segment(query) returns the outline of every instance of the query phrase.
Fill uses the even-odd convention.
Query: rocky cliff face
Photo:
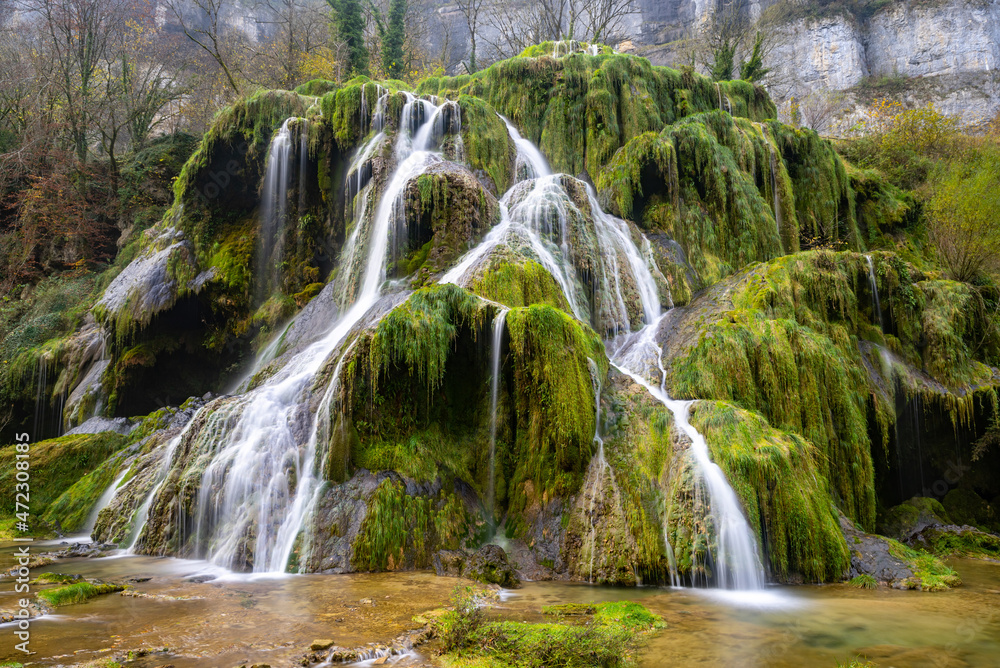
[[[895,0],[885,3],[848,3],[793,0],[780,9],[774,0],[738,0],[747,16],[756,21],[770,8],[785,18],[777,19],[775,46],[768,64],[774,72],[767,88],[778,103],[804,98],[819,91],[849,91],[851,102],[862,102],[873,93],[867,85],[886,78],[895,83],[888,92],[910,104],[933,102],[939,110],[960,116],[967,124],[993,118],[1000,108],[1000,0]],[[720,3],[710,0],[635,0],[635,12],[624,21],[619,49],[641,53],[657,65],[677,66],[690,60],[690,37],[697,35]],[[454,66],[467,57],[468,33],[462,15],[453,7],[440,7],[434,19],[449,24]]]
[[[991,119],[1000,108],[1000,4],[995,0],[953,0],[942,4],[910,1],[891,4],[866,20],[861,20],[847,12],[822,18],[793,20],[782,27],[772,59],[779,83],[772,92],[780,99],[803,98],[818,89],[864,93],[855,89],[866,81],[890,80],[897,82],[893,94],[910,104],[933,102],[940,111],[960,116],[965,123],[976,123]]]

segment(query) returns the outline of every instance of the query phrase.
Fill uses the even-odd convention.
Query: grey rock
[[[92,417],[76,427],[67,431],[65,435],[86,434],[92,434],[110,431],[123,435],[128,435],[136,425],[135,422],[123,417],[114,418]]]

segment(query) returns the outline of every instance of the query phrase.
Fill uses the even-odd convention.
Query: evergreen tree
[[[741,79],[752,82],[759,81],[771,71],[763,66],[763,34],[757,31],[751,55],[749,60],[742,63],[740,67]]]
[[[382,44],[382,60],[383,68],[388,77],[394,79],[400,79],[405,72],[404,53],[405,29],[405,17],[407,10],[407,0],[391,0],[388,16],[388,24],[383,35]]]
[[[367,75],[369,70],[369,56],[364,39],[365,20],[362,11],[361,0],[326,0],[333,10],[337,35],[347,46],[347,54],[350,73],[354,75]]]

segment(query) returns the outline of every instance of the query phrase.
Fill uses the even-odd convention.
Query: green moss
[[[710,284],[753,261],[765,260],[799,248],[799,228],[793,191],[787,167],[774,144],[769,126],[715,111],[687,117],[665,128],[661,133],[647,132],[636,136],[617,152],[598,177],[598,188],[612,203],[620,215],[633,219],[644,229],[668,234],[681,245],[689,263],[701,279],[694,289]],[[673,279],[674,284],[684,279],[684,268]]]
[[[465,149],[465,160],[473,170],[480,170],[490,177],[495,195],[506,191],[512,183],[514,164],[516,149],[502,120],[498,118],[494,109],[480,99],[467,95],[460,95],[458,100],[462,115],[462,138]]]
[[[338,83],[324,79],[314,79],[298,86],[294,89],[297,94],[318,97],[334,91],[338,88]]]
[[[94,505],[117,476],[121,462],[120,457],[112,457],[105,461],[97,468],[82,476],[49,505],[42,516],[44,522],[54,525],[58,522],[64,531],[72,533],[84,529],[84,524],[94,509]]]
[[[570,308],[562,291],[558,284],[549,272],[537,262],[533,260],[518,262],[516,258],[509,259],[493,254],[489,266],[475,276],[470,283],[470,290],[485,298],[513,307],[522,307],[534,304],[546,304],[570,313]]]
[[[407,233],[404,243],[397,242],[395,266],[390,268],[390,275],[405,276],[415,274],[411,279],[411,284],[419,285],[433,280],[434,276],[446,270],[499,220],[500,210],[495,198],[486,191],[481,183],[464,169],[446,168],[422,174],[413,181],[407,191],[406,227]]]
[[[943,499],[942,504],[951,520],[960,525],[972,525],[987,531],[993,531],[1000,528],[1000,518],[996,517],[993,509],[990,504],[971,489],[960,487],[948,492]]]
[[[371,342],[370,362],[374,379],[396,367],[404,367],[421,382],[426,384],[429,391],[440,385],[453,342],[460,328],[464,325],[477,328],[491,310],[488,305],[466,291],[451,284],[418,289],[405,303],[394,309],[379,322]]]
[[[722,468],[741,501],[749,523],[766,549],[769,571],[781,581],[787,581],[795,573],[809,581],[832,581],[841,578],[850,564],[849,552],[838,522],[836,511],[820,466],[821,456],[813,446],[797,435],[784,433],[770,427],[761,416],[722,402],[699,402],[695,406],[691,422],[705,437],[715,462]]]
[[[560,617],[569,616],[582,616],[593,615],[597,609],[594,604],[577,604],[572,603],[568,604],[559,604],[543,606],[542,610],[542,614]]]
[[[776,117],[775,107],[761,88],[741,82],[722,83],[720,88],[700,75],[650,65],[649,60],[622,54],[590,55],[578,52],[556,59],[546,55],[517,57],[499,62],[471,76],[429,78],[418,85],[418,93],[449,96],[470,95],[484,100],[510,119],[528,138],[537,143],[557,171],[576,174],[586,171],[594,178],[617,149],[634,137],[649,131],[659,131],[682,115],[675,100],[682,96],[686,102],[683,113],[695,113],[717,108],[720,94],[728,98],[734,114],[748,116],[757,121]],[[554,48],[550,42],[537,48]]]
[[[448,651],[444,658],[450,666],[515,666],[519,668],[533,668],[545,666],[563,666],[570,668],[589,666],[619,667],[636,665],[638,651],[647,637],[665,626],[661,618],[652,614],[642,605],[634,602],[614,602],[591,605],[592,614],[585,615],[587,623],[583,625],[572,623],[531,623],[507,621],[485,621],[480,613],[462,606],[440,618],[436,625]]]
[[[509,535],[520,538],[528,528],[524,515],[529,507],[544,500],[573,493],[578,489],[591,456],[595,424],[593,363],[601,380],[607,372],[607,362],[601,340],[590,328],[580,324],[561,311],[542,304],[512,309],[506,318],[513,358],[514,382],[513,403],[517,418],[515,453],[516,468],[510,484],[510,516],[507,525]]]
[[[30,503],[32,519],[46,517],[52,521],[62,521],[60,516],[46,514],[50,507],[56,504],[70,512],[69,521],[78,521],[81,513],[84,517],[110,480],[101,487],[101,482],[108,472],[89,479],[78,488],[73,503],[66,500],[59,501],[60,497],[84,476],[93,471],[128,442],[126,438],[113,432],[102,432],[97,434],[85,434],[68,436],[30,444],[30,462],[31,482]],[[0,485],[14,491],[17,456],[15,446],[11,445],[0,449]],[[12,515],[15,507],[11,504],[4,509],[4,515]]]
[[[50,605],[57,607],[82,603],[98,596],[124,590],[124,585],[108,584],[94,584],[87,582],[81,582],[74,584],[40,591],[37,596]]]
[[[891,555],[905,562],[908,567],[913,571],[914,575],[907,583],[909,588],[925,591],[940,591],[961,585],[961,580],[955,571],[947,566],[939,559],[933,555],[926,552],[910,548],[892,539],[886,539],[889,544],[889,551]]]
[[[856,250],[864,250],[864,244],[857,227],[855,199],[846,165],[837,154],[833,145],[811,130],[787,126],[775,121],[768,124],[769,130],[787,166],[794,193],[795,209],[803,247],[830,246],[837,248],[850,247]]]
[[[934,528],[928,528],[921,533],[921,537],[930,551],[939,558],[957,557],[986,559],[996,561],[1000,560],[1000,538],[995,534],[972,530],[945,531]]]
[[[984,396],[995,396],[982,364],[972,358],[970,331],[982,336],[978,355],[995,360],[995,335],[979,326],[965,287],[941,281],[913,281],[905,265],[892,255],[874,254],[873,259],[883,308],[891,309],[893,328],[888,336],[875,324],[865,257],[849,253],[804,253],[753,267],[733,282],[732,291],[720,302],[709,296],[711,314],[698,319],[696,340],[667,353],[674,359],[669,380],[674,396],[725,399],[762,414],[773,427],[800,435],[820,449],[819,470],[828,481],[836,504],[850,517],[870,529],[874,522],[874,479],[868,419],[870,409],[874,417],[873,431],[887,444],[889,428],[895,420],[895,410],[878,373],[864,371],[872,363],[862,357],[859,339],[881,340],[910,365],[936,378],[937,384],[899,366],[904,392],[918,394],[949,416],[956,427],[970,424],[978,401],[975,389],[985,387]]]
[[[55,573],[41,573],[36,577],[35,582],[40,583],[69,584],[74,583],[80,580],[80,576]]]
[[[433,553],[440,549],[458,549],[469,533],[469,518],[459,496],[442,491],[435,497],[412,496],[406,493],[404,483],[388,478],[380,483],[369,501],[364,519],[353,543],[351,564],[356,569],[364,571],[398,570],[406,567],[427,568],[430,564]]]

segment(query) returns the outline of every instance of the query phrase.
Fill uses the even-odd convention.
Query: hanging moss
[[[716,110],[683,119],[657,134],[649,132],[636,136],[616,152],[598,179],[598,189],[621,215],[633,219],[646,230],[665,232],[680,244],[689,263],[701,279],[694,289],[708,285],[750,263],[798,250],[799,232],[792,189],[786,167],[770,138],[766,126]],[[679,284],[683,274],[676,275],[671,282]]]
[[[483,297],[513,307],[529,306],[533,304],[546,304],[570,313],[570,308],[560,287],[550,273],[536,261],[512,256],[508,258],[497,252],[492,255],[488,266],[479,271],[470,282],[470,290]]]
[[[81,514],[85,517],[110,480],[102,485],[102,479],[111,474],[110,470],[92,477],[87,476],[112,455],[128,443],[127,438],[113,432],[103,432],[96,434],[71,435],[30,444],[30,523],[33,531],[45,532],[45,528],[37,523],[39,518],[48,517],[43,522],[63,520],[57,512],[47,514],[49,507],[55,503],[61,509],[70,509],[76,514],[69,518],[71,523]],[[14,517],[13,492],[15,488],[17,453],[14,444],[0,449],[0,485],[12,492],[12,502],[3,508],[1,517]],[[60,498],[71,488],[75,489],[70,495],[78,498]],[[77,485],[78,481],[86,477],[88,482]]]
[[[967,389],[990,381],[983,365],[972,360],[967,343],[974,316],[962,309],[967,287],[923,281],[913,283],[906,268],[890,256],[880,254],[874,258],[882,300],[893,312],[887,336],[877,327],[868,286],[868,267],[863,255],[818,252],[784,258],[755,267],[733,281],[733,289],[721,303],[707,296],[715,315],[698,326],[697,340],[670,353],[674,360],[670,376],[675,395],[729,400],[762,414],[776,429],[801,435],[824,453],[819,466],[840,509],[864,526],[871,527],[875,518],[871,446],[868,434],[868,409],[872,406],[884,437],[896,416],[890,400],[876,382],[880,379],[867,372],[858,341],[860,337],[883,339],[891,349],[954,391],[936,385],[939,396],[949,397],[952,420],[957,425],[970,418],[973,404]],[[994,360],[995,345],[988,336],[979,352]]]
[[[814,446],[795,434],[784,433],[773,428],[759,415],[724,402],[698,402],[693,409],[692,424],[705,436],[714,461],[722,468],[741,501],[742,508],[763,546],[771,575],[783,582],[799,576],[810,582],[836,581],[843,577],[850,564],[848,549],[820,465],[821,456]]]
[[[602,343],[595,333],[563,312],[549,306],[534,305],[526,308],[511,309],[506,318],[513,358],[514,380],[513,404],[517,417],[516,466],[509,487],[510,504],[507,530],[510,537],[522,537],[528,528],[524,515],[530,506],[573,493],[579,488],[583,473],[591,457],[595,426],[594,381],[589,366],[596,363],[601,378],[606,373],[607,363]]]
[[[368,503],[367,510],[359,531],[352,544],[351,567],[361,571],[380,571],[430,567],[432,554],[441,549],[457,550],[469,535],[469,519],[461,499],[454,494],[441,492],[435,497],[409,495],[402,481],[387,477],[379,484]]]
[[[393,310],[379,322],[372,338],[370,363],[374,379],[396,367],[404,368],[432,390],[440,385],[451,348],[460,327],[465,325],[475,332],[490,311],[488,305],[457,286],[448,284],[419,289],[403,304]]]
[[[461,479],[485,491],[485,454],[488,450],[488,423],[482,417],[489,400],[488,386],[480,371],[487,366],[489,351],[483,352],[475,342],[495,314],[495,306],[452,284],[419,289],[408,300],[386,315],[373,330],[358,338],[343,365],[340,399],[331,417],[333,440],[327,469],[340,471],[340,462],[349,460],[353,467],[376,471],[395,470],[413,479],[430,482],[439,477],[449,480]]]
[[[465,160],[471,168],[487,175],[491,191],[495,196],[507,191],[512,182],[516,150],[503,122],[496,114],[495,110],[480,99],[467,95],[460,95],[458,101],[462,116],[462,138],[465,154]]]
[[[418,93],[444,95],[453,98],[461,94],[479,97],[509,118],[530,139],[536,142],[556,170],[574,174],[586,172],[595,178],[614,152],[634,137],[649,131],[657,132],[686,113],[696,113],[718,108],[720,95],[727,100],[732,113],[760,121],[777,116],[775,108],[762,88],[743,82],[726,82],[718,86],[699,75],[650,65],[647,59],[621,54],[590,55],[578,52],[558,58],[543,55],[546,48],[551,55],[554,44],[546,43],[525,55],[501,61],[471,76],[429,78],[418,85]],[[682,111],[676,101],[680,97],[686,102]]]
[[[858,229],[856,214],[856,203],[846,165],[837,154],[832,143],[822,138],[814,131],[803,128],[796,129],[773,120],[767,125],[786,164],[793,187],[795,207],[803,247],[808,248],[822,245],[863,250],[865,246]]]
[[[475,244],[500,219],[499,207],[495,199],[470,172],[450,163],[444,163],[429,169],[412,181],[406,189],[407,204],[405,236],[397,234],[395,246],[395,262],[390,273],[399,276],[412,276],[411,284],[420,285],[430,281],[432,276],[450,268],[460,256]]]
[[[616,482],[627,529],[635,549],[627,555],[629,570],[634,567],[633,582],[636,574],[644,584],[669,584],[670,567],[664,543],[664,478],[675,455],[672,414],[638,385],[612,371],[609,375],[609,388],[605,391],[602,412],[605,417],[602,427],[605,455]],[[605,562],[615,562],[618,555],[607,555],[608,546],[622,545],[622,539],[607,540],[602,533],[597,542],[599,549],[596,557],[598,578],[605,572],[599,567]],[[580,539],[585,548],[590,526],[588,521],[582,521]],[[580,575],[588,578],[589,565]]]

